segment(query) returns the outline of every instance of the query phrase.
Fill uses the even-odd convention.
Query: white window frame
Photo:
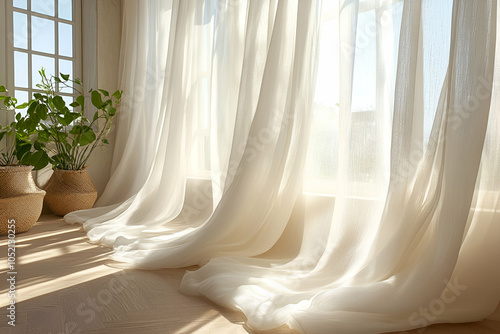
[[[83,71],[82,66],[82,0],[73,0],[72,13],[73,21],[73,57],[58,56],[58,29],[55,30],[55,51],[53,55],[39,52],[32,50],[30,39],[28,37],[28,49],[15,48],[12,39],[8,37],[13,35],[13,12],[16,11],[28,14],[28,29],[30,29],[30,16],[33,15],[51,20],[58,24],[58,22],[68,23],[68,20],[58,19],[57,14],[58,9],[55,5],[55,14],[53,17],[35,12],[32,12],[30,7],[31,1],[28,1],[28,6],[26,10],[13,7],[13,0],[0,0],[0,18],[0,22],[5,22],[5,24],[0,26],[0,46],[4,46],[5,56],[0,58],[0,85],[5,85],[9,92],[9,95],[14,96],[15,91],[14,78],[14,51],[19,51],[27,53],[29,55],[41,55],[55,59],[55,73],[59,75],[59,59],[71,59],[73,63],[73,78],[82,78]],[[28,55],[28,88],[23,88],[19,90],[28,92],[28,98],[32,99],[32,93],[40,90],[31,86],[32,76],[31,59]],[[12,120],[4,116],[4,120],[0,118],[0,124],[5,124]],[[22,103],[26,101],[18,101]]]
[[[2,46],[0,49],[0,57],[0,85],[6,86],[8,89],[7,76],[7,62],[6,62],[8,51],[6,47],[6,24],[0,24],[0,46]],[[6,22],[6,0],[0,0],[0,22]],[[4,125],[7,124],[7,118],[5,112],[0,112],[0,124]],[[5,141],[0,142],[0,150],[5,149]]]

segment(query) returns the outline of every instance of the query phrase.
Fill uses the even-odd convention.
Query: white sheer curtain
[[[126,96],[119,123],[112,177],[96,209],[67,214],[66,221],[83,223],[90,240],[115,248],[113,259],[141,268],[204,266],[185,275],[181,289],[186,293],[203,295],[224,306],[243,311],[251,328],[264,329],[286,324],[305,333],[370,333],[410,329],[440,322],[476,321],[492,312],[500,300],[500,267],[496,261],[500,254],[500,206],[499,201],[500,123],[494,71],[497,1],[444,0],[440,1],[347,0],[333,1],[234,1],[197,0],[189,1],[124,1],[124,29],[122,41],[121,84]]]

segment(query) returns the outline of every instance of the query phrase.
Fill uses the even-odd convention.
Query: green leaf
[[[42,129],[46,131],[49,131],[49,127],[45,124],[41,122],[39,124]]]
[[[109,92],[105,90],[101,89],[98,89],[98,91],[100,91],[104,96],[108,97],[109,96]]]
[[[74,125],[70,131],[69,133],[75,135],[77,135],[83,133],[87,131],[88,131],[93,129],[88,126]]]
[[[66,104],[62,97],[57,95],[53,97],[52,102],[56,108],[58,110],[63,111],[65,107],[66,109]]]
[[[43,145],[41,141],[36,141],[33,146],[34,146],[35,150],[43,150],[45,146]]]
[[[48,114],[48,110],[46,105],[42,104],[38,104],[35,111],[36,115],[39,119],[45,120],[47,118]]]
[[[6,88],[4,87],[6,86],[0,85],[0,92],[7,92]]]
[[[2,140],[6,133],[7,132],[0,132],[0,142]]]
[[[81,105],[83,108],[85,104],[85,99],[83,95],[81,95],[76,98],[76,102],[80,103],[78,104]]]
[[[12,98],[8,96],[4,98],[4,104],[8,109],[12,104]]]
[[[102,143],[107,144],[109,144],[109,142],[105,137],[103,140],[102,138]]]
[[[79,113],[72,112],[67,114],[66,114],[64,118],[66,125],[68,125],[72,122],[77,119],[81,116]]]
[[[38,140],[42,142],[48,142],[50,138],[50,135],[48,131],[47,130],[43,130],[43,131],[38,132]]]
[[[38,105],[38,102],[34,100],[32,101],[31,101],[27,111],[27,114],[31,116],[32,114],[33,116],[33,114],[36,109]]]
[[[78,145],[83,146],[85,146],[95,141],[96,140],[96,136],[93,129],[88,126],[84,126],[76,125],[71,129],[70,134],[71,134],[75,136],[73,144],[74,146]]]
[[[109,107],[107,111],[108,111],[110,117],[113,117],[116,113],[117,109],[113,107]]]
[[[60,78],[56,77],[54,77],[54,81],[61,83],[59,82],[61,82]]]
[[[99,113],[97,111],[94,113],[93,120],[93,121],[97,120],[98,116],[99,118]]]
[[[28,143],[23,141],[17,141],[16,139],[16,145],[15,149],[16,153],[16,156],[19,161],[21,161],[24,155],[31,150],[31,144]]]
[[[70,80],[69,79],[70,75],[68,74],[66,74],[60,73],[60,75],[64,81]]]
[[[87,126],[76,125],[71,129],[70,134],[74,135],[73,146],[78,146],[76,145],[84,146],[88,145],[96,140],[96,136],[93,129],[91,127]]]
[[[55,167],[53,168],[58,168],[58,167],[60,163],[59,158],[57,155],[53,155],[55,156],[49,157],[49,158],[50,163]]]
[[[75,77],[74,82],[81,86],[84,84],[79,80],[81,79],[76,78]]]
[[[72,122],[69,120],[67,120],[65,116],[56,115],[56,117],[58,121],[59,124],[64,127],[65,126],[69,125]]]
[[[16,106],[15,109],[22,109],[26,108],[29,104],[27,103],[23,103],[23,104]]]
[[[79,143],[81,146],[85,146],[95,141],[96,140],[96,136],[94,132],[92,131],[87,131],[81,135]]]
[[[46,152],[42,150],[40,150],[33,153],[27,154],[21,159],[20,158],[21,163],[30,165],[34,166],[34,170],[38,170],[44,168],[49,162],[49,158]]]
[[[118,90],[116,91],[112,94],[116,99],[120,100],[123,92],[122,90]]]
[[[38,124],[38,120],[34,119],[27,117],[29,118],[24,118],[19,120],[17,124],[18,133],[17,133],[19,137],[21,135],[27,139],[29,138],[29,134],[34,133],[36,130]]]
[[[73,102],[69,105],[72,107],[77,107],[81,105],[76,101]]]
[[[102,107],[103,103],[101,95],[98,91],[93,90],[91,94],[91,96],[92,104],[98,109]]]
[[[72,146],[67,142],[64,143],[64,144],[67,152],[70,152],[72,148]],[[71,161],[72,160],[72,156],[68,154],[67,154],[66,159],[67,161]]]

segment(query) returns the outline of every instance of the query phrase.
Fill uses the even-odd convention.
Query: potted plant
[[[13,114],[14,120],[6,125],[0,125],[0,142],[3,147],[0,151],[0,235],[11,233],[21,233],[29,230],[36,222],[41,214],[45,192],[36,186],[31,173],[32,169],[38,170],[46,166],[50,160],[44,151],[33,151],[34,142],[32,140],[37,121],[35,117],[28,120],[16,110],[25,108],[27,104],[17,105],[17,100],[7,95],[7,91],[4,86],[0,86],[0,99],[3,103],[2,112]]]
[[[92,153],[97,147],[108,144],[107,136],[111,128],[112,120],[116,114],[121,100],[122,91],[118,90],[111,94],[103,89],[90,89],[87,96],[79,79],[70,79],[69,75],[62,74],[48,78],[43,68],[39,72],[42,82],[36,86],[42,91],[34,94],[34,98],[28,103],[27,118],[37,123],[36,128],[37,137],[34,143],[34,151],[46,153],[54,171],[45,189],[46,193],[45,202],[56,215],[64,215],[73,211],[92,208],[97,198],[97,191],[86,170],[86,164]],[[75,101],[67,105],[59,91],[63,88],[72,88],[76,95]],[[96,109],[91,120],[85,117],[85,111],[89,103]]]

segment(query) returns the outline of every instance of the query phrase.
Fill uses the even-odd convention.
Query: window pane
[[[68,20],[72,20],[72,0],[59,0],[58,3],[58,14],[59,18],[65,19]]]
[[[15,87],[28,88],[28,53],[15,51],[14,54],[14,78],[15,76],[14,83]]]
[[[45,71],[47,78],[49,78],[55,74],[55,63],[54,58],[36,55],[32,55],[32,87],[35,88],[37,84],[41,83],[40,75],[39,75],[38,71],[43,67]]]
[[[59,23],[59,55],[70,57],[72,57],[73,53],[72,51],[73,47],[72,38],[73,38],[72,31],[72,25],[63,23]]]
[[[62,60],[59,60],[59,72],[64,74],[68,74],[70,75],[70,79],[74,79],[73,76],[73,63],[72,61],[64,60],[60,59]],[[70,93],[71,95],[74,91],[70,88],[65,87],[62,85],[60,85],[60,91],[66,93]]]
[[[14,33],[14,47],[22,48],[26,50],[28,46],[27,31],[27,15],[19,12],[14,11],[13,15]]]
[[[28,102],[29,98],[28,97],[28,92],[26,91],[15,90],[15,97],[18,101],[18,105],[23,103]]]
[[[31,9],[32,11],[51,16],[55,16],[54,4],[54,0],[32,0],[31,3]]]
[[[55,28],[54,21],[34,16],[32,16],[32,50],[42,52],[53,54],[55,53]]]
[[[62,97],[65,102],[67,107],[71,110],[73,110],[73,106],[72,108],[70,105],[74,100],[75,99],[71,96],[62,96]]]
[[[18,104],[19,105],[23,103],[28,102],[29,99],[27,91],[23,91],[15,90],[15,97],[18,101],[17,105]],[[27,108],[23,109],[16,110],[24,116],[27,112]]]
[[[27,7],[27,0],[14,0],[13,2],[13,6],[18,8],[25,9],[26,11]]]

